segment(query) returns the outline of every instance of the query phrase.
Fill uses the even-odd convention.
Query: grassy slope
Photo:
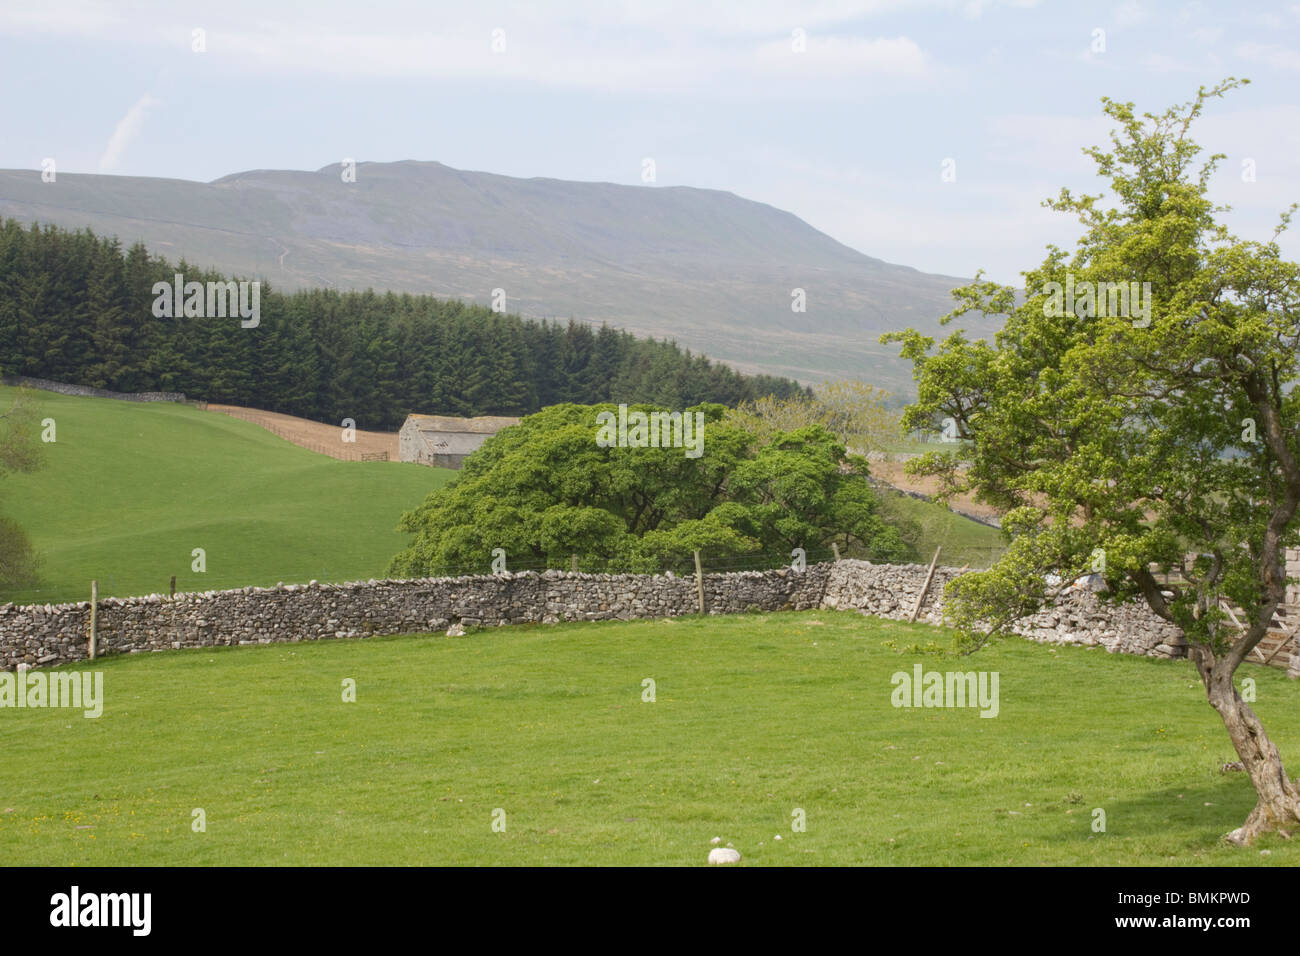
[[[1247,851],[1217,844],[1254,806],[1247,778],[1217,771],[1232,751],[1187,662],[1166,662],[1010,640],[957,663],[925,659],[927,670],[982,669],[1000,673],[1000,715],[986,720],[973,709],[894,709],[890,676],[919,660],[881,647],[887,637],[933,636],[929,629],[825,612],[508,628],[453,639],[437,636],[186,651],[102,660],[107,706],[97,721],[71,711],[0,711],[0,738],[9,770],[0,783],[0,853],[9,864],[703,864],[713,835],[735,844],[748,864],[1229,864],[1300,865],[1300,844],[1271,839]],[[1293,771],[1300,762],[1300,733],[1290,719],[1300,701],[1300,687],[1278,671],[1246,666],[1259,685],[1257,708]],[[1091,831],[1093,807],[1107,811],[1107,833]],[[356,679],[357,703],[341,702],[343,679]],[[807,832],[791,832],[791,811],[807,812]],[[642,680],[657,681],[657,701],[642,703]],[[193,809],[206,811],[207,832],[191,832]],[[504,834],[490,827],[496,807],[507,812]]]
[[[9,476],[0,487],[0,510],[19,519],[44,559],[41,587],[0,593],[0,601],[51,603],[88,598],[90,579],[98,579],[101,595],[127,595],[166,591],[172,573],[182,591],[317,580],[356,580],[382,575],[389,560],[408,540],[394,529],[401,512],[418,504],[429,490],[448,481],[454,472],[407,464],[338,462],[301,449],[249,423],[182,405],[78,398],[33,391],[40,416],[56,419],[58,442],[46,446],[47,466],[34,474]],[[999,533],[934,505],[898,495],[885,502],[886,518],[912,520],[922,529],[913,560],[928,561],[936,545],[943,544],[945,564],[984,567],[1002,545]],[[191,571],[193,548],[206,550],[207,572]],[[0,400],[6,407],[14,390],[0,386]]]
[[[353,580],[381,576],[389,560],[410,537],[395,530],[401,512],[417,505],[429,490],[448,481],[453,472],[411,464],[342,462],[299,448],[249,423],[175,403],[143,404],[33,392],[40,415],[56,419],[57,442],[47,445],[46,466],[33,474],[9,476],[0,489],[0,508],[20,521],[43,559],[41,589],[0,594],[0,600],[52,602],[88,599],[90,579],[98,579],[101,595],[127,595],[165,591],[173,573],[179,590],[200,590],[312,580]],[[193,548],[206,549],[206,573],[191,571]],[[0,387],[0,402],[7,406],[14,389]]]
[[[937,547],[942,546],[941,565],[955,567],[969,565],[974,568],[987,568],[1007,546],[999,529],[975,521],[957,514],[938,504],[924,501],[899,493],[881,492],[879,496],[881,515],[887,523],[915,528],[920,532],[910,544],[913,550],[910,560],[928,563]]]

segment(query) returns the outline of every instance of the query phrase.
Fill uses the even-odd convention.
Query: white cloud
[[[1075,116],[1056,114],[1002,114],[989,117],[986,124],[985,153],[989,160],[1003,166],[1020,169],[1035,175],[1047,175],[1049,180],[1058,180],[1063,176],[1091,176],[1095,171],[1095,162],[1083,152],[1085,147],[1096,146],[1108,147],[1113,122],[1099,111],[1091,115]]]
[[[136,135],[140,132],[149,109],[161,103],[147,92],[130,108],[117,124],[99,161],[99,167],[103,170],[111,170],[117,168],[120,158]]]
[[[822,37],[814,35],[808,37],[806,52],[794,53],[788,40],[764,44],[755,52],[761,65],[831,75],[876,74],[919,76],[928,71],[927,58],[919,46],[908,37],[866,39],[857,37],[832,36]]]
[[[55,4],[12,3],[0,6],[0,34],[24,35],[41,34],[79,35],[83,36],[96,35],[105,30],[121,26],[125,21],[103,5],[85,0],[68,0]]]
[[[1116,8],[1113,14],[1114,23],[1120,27],[1134,26],[1145,22],[1150,16],[1149,11],[1144,8],[1138,0],[1126,0]]]
[[[20,36],[49,32],[93,34],[105,44],[189,55],[190,30],[205,28],[209,61],[220,67],[267,73],[512,81],[566,89],[658,91],[715,88],[722,77],[738,90],[756,82],[755,95],[781,91],[777,80],[802,75],[919,77],[936,69],[910,36],[882,36],[868,22],[883,15],[968,15],[999,7],[1029,7],[1038,0],[978,0],[976,9],[963,0],[804,0],[722,0],[704,5],[694,0],[577,0],[542,10],[528,0],[482,0],[472,7],[416,0],[374,0],[370,3],[321,3],[309,15],[269,10],[261,0],[226,0],[220,7],[201,10],[178,0],[141,0],[119,7],[73,0],[72,15],[60,16],[0,11],[0,35]],[[772,71],[790,51],[791,32],[798,27],[806,31],[809,46],[797,71]],[[505,31],[506,52],[493,53],[490,33],[498,27]]]
[[[1018,8],[1029,8],[1037,5],[1037,0],[965,0],[962,6],[962,15],[967,19],[972,20],[979,19],[985,11],[997,6],[1002,5]]]
[[[908,0],[815,0],[793,4],[787,0],[716,0],[710,3],[700,3],[695,0],[677,0],[670,2],[639,3],[633,0],[610,4],[609,0],[592,0],[568,9],[562,15],[574,22],[589,24],[600,22],[644,28],[722,33],[787,34],[796,26],[806,29],[827,28],[906,8]]]
[[[859,75],[917,78],[929,75],[934,67],[917,43],[906,36],[873,38],[808,32],[805,53],[793,53],[790,30],[756,46],[731,34],[724,38],[684,34],[657,35],[632,41],[613,35],[603,40],[555,31],[555,27],[504,27],[505,51],[493,53],[491,30],[486,27],[439,33],[413,30],[400,34],[305,32],[263,22],[254,32],[208,31],[208,54],[233,58],[253,69],[277,73],[329,72],[344,75],[514,81],[559,88],[655,92],[729,88],[778,94],[792,79]],[[845,88],[845,93],[862,94],[862,88]]]
[[[540,6],[533,0],[478,0],[473,6],[456,0],[371,0],[363,5],[344,0],[323,0],[298,14],[269,13],[265,0],[225,0],[218,6],[181,0],[133,0],[129,3],[88,0],[62,0],[55,6],[9,4],[0,10],[0,33],[60,32],[77,33],[113,26],[140,38],[162,24],[171,36],[182,27],[186,36],[192,27],[242,29],[254,24],[258,33],[273,15],[283,21],[279,27],[291,32],[345,35],[372,29],[377,21],[393,25],[387,35],[394,37],[426,32],[453,33],[496,26],[535,33],[545,26],[564,32],[626,28],[675,35],[703,33],[721,36],[787,35],[794,27],[831,30],[883,15],[940,12],[977,16],[994,7],[1026,8],[1036,6],[1039,0],[713,0],[709,4],[691,0],[577,0]]]
[[[1250,60],[1267,65],[1275,69],[1286,71],[1300,71],[1300,52],[1274,44],[1262,44],[1247,42],[1236,44],[1234,51],[1237,55]]]
[[[1202,68],[1204,64],[1185,64],[1176,57],[1161,53],[1146,53],[1139,61],[1141,66],[1148,71],[1160,73],[1165,73],[1197,70]]]

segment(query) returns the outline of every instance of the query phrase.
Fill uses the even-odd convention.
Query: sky
[[[431,2],[223,0],[219,2],[0,2],[0,168],[38,169],[50,157],[59,171],[209,180],[251,168],[314,169],[342,161],[435,160],[460,169],[658,188],[681,185],[725,190],[790,211],[841,242],[874,257],[932,272],[1021,284],[1020,272],[1039,263],[1049,242],[1069,249],[1081,230],[1076,220],[1041,207],[1062,188],[1100,193],[1085,146],[1105,144],[1111,124],[1100,108],[1104,96],[1158,113],[1230,75],[1252,83],[1212,102],[1190,135],[1210,152],[1226,154],[1213,181],[1213,198],[1234,208],[1223,219],[1243,238],[1267,241],[1285,209],[1300,196],[1300,2],[1082,3],[1023,0],[834,0],[778,3],[767,0],[628,0]],[[1281,240],[1285,255],[1300,259],[1299,233]]]

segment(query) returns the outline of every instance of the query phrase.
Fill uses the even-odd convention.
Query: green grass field
[[[888,523],[911,531],[906,534],[912,552],[909,558],[914,562],[928,563],[937,547],[942,547],[941,562],[943,566],[988,568],[1007,547],[1000,530],[957,514],[937,504],[920,500],[901,493],[885,491],[878,493],[882,518]]]
[[[336,461],[296,446],[248,422],[183,405],[72,397],[32,390],[39,417],[56,419],[57,441],[46,445],[46,465],[36,473],[9,475],[0,486],[0,511],[19,520],[42,559],[40,587],[0,591],[0,602],[41,603],[87,600],[92,578],[104,597],[165,592],[174,573],[180,591],[198,591],[287,582],[363,580],[384,575],[388,562],[410,539],[395,529],[402,512],[416,507],[429,491],[448,482],[456,472],[405,463]],[[1002,545],[998,532],[934,505],[899,495],[884,495],[885,520],[907,520],[919,530],[912,560],[928,561],[936,545],[944,546],[944,563],[985,568]],[[192,571],[194,548],[205,550],[206,572]],[[0,386],[0,403],[7,407],[16,389]]]
[[[388,562],[410,539],[395,529],[402,512],[418,505],[430,490],[447,482],[455,472],[406,463],[338,461],[300,448],[250,423],[184,405],[70,397],[43,391],[31,391],[40,418],[55,418],[57,442],[46,445],[46,466],[37,472],[8,476],[0,489],[0,508],[20,522],[42,559],[40,588],[0,593],[0,602],[45,603],[89,599],[89,581],[97,578],[101,596],[166,592],[171,574],[177,576],[177,590],[193,591],[318,580],[342,581],[382,577]],[[206,573],[192,571],[194,548],[206,551]],[[0,387],[0,402],[7,408],[15,389]]]
[[[1300,865],[1300,842],[1270,838],[1248,850],[1221,845],[1218,837],[1241,823],[1255,801],[1245,775],[1218,773],[1233,752],[1189,665],[1008,639],[962,661],[900,656],[881,644],[937,637],[933,630],[831,611],[490,629],[459,638],[424,636],[183,651],[103,659],[105,710],[98,720],[67,710],[0,710],[0,742],[8,758],[0,787],[0,853],[9,865],[224,864],[704,864],[714,835],[734,844],[747,864]],[[894,708],[890,677],[920,661],[926,669],[998,671],[999,714],[990,720],[973,709]],[[1275,670],[1248,666],[1241,673],[1258,681],[1258,709],[1293,773],[1300,764],[1299,685]],[[1094,807],[1106,812],[1106,833],[1092,832]],[[642,702],[645,678],[655,680],[656,701]],[[806,813],[806,832],[791,829],[794,809]],[[347,678],[355,680],[356,703],[341,700]],[[206,832],[192,830],[195,809],[205,812]],[[496,810],[504,811],[505,832],[492,830]]]

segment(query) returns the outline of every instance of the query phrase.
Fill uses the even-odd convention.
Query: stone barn
[[[453,469],[461,468],[464,458],[483,445],[488,438],[502,429],[519,423],[519,418],[486,416],[471,418],[412,414],[407,417],[399,433],[399,460]]]

